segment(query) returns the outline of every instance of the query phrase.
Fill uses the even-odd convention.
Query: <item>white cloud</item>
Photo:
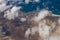
[[[28,37],[30,35],[34,35],[37,31],[38,33],[38,27],[34,26],[36,27],[28,28],[25,33],[25,37]]]
[[[25,37],[28,37],[31,33],[31,32],[30,28],[28,28],[25,33]]]
[[[56,23],[54,21],[51,25],[51,27],[50,31],[51,31],[56,27]]]
[[[34,32],[38,32],[40,37],[44,39],[42,40],[59,40],[60,38],[57,36],[50,36],[50,33],[54,28],[55,28],[56,24],[54,21],[51,25],[52,26],[48,26],[45,21],[46,20],[43,20],[39,22],[38,26],[33,27],[30,29],[29,27],[28,30],[27,29],[25,35],[27,38],[30,34],[33,35],[36,33]],[[52,27],[52,28],[51,29],[51,27]],[[51,31],[50,31],[50,30],[51,30]]]
[[[8,20],[15,19],[17,16],[18,18],[18,10],[22,7],[18,7],[14,6],[13,8],[7,11],[6,12],[4,15],[5,18],[10,19]]]
[[[11,13],[15,13],[16,12],[20,9],[21,9],[21,7],[17,7],[15,6],[11,9]]]
[[[8,0],[0,0],[0,12],[2,12],[10,7],[12,7],[10,6],[12,5],[8,6],[6,4]]]
[[[48,39],[51,40],[60,40],[60,36],[52,36]]]
[[[11,7],[11,4],[10,6],[6,6],[6,4],[4,3],[0,5],[0,12],[2,12],[7,9]]]
[[[0,10],[4,9],[6,5],[5,3],[4,3],[0,5]]]
[[[56,23],[54,21],[49,27],[43,19],[41,22],[40,20],[39,27],[39,36],[43,38],[45,40],[49,40],[50,36],[50,34],[52,31],[52,29],[53,31],[56,26]]]
[[[30,1],[31,0],[25,0],[25,2],[27,5]]]
[[[48,38],[50,33],[49,30],[50,30],[50,26],[46,25],[44,22],[40,22],[39,25],[39,36],[43,38],[43,39]]]
[[[42,10],[38,13],[38,16],[36,16],[31,20],[38,21],[39,21],[45,17],[49,14],[49,11],[44,9]]]
[[[48,38],[50,34],[50,26],[46,25],[43,21],[38,24],[40,25],[30,28],[28,28],[25,33],[25,37],[28,37],[30,34],[33,35],[37,32],[38,32],[40,37],[44,39],[48,39]]]
[[[0,4],[1,3],[5,2],[5,0],[0,0]]]
[[[58,24],[60,25],[60,17],[58,20]]]
[[[41,0],[34,0],[35,2],[39,2]]]
[[[32,27],[31,30],[31,35],[34,35],[37,31],[38,33],[38,27],[36,26],[34,27]]]
[[[6,1],[4,0],[0,0],[0,11],[4,10],[6,7]]]
[[[20,21],[24,22],[25,21],[28,19],[24,18],[20,18]]]

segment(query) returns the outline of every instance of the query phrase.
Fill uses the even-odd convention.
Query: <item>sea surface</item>
[[[31,12],[40,10],[45,9],[49,9],[47,10],[52,11],[53,15],[54,14],[60,15],[60,0],[41,0],[38,2],[33,2],[33,0],[27,4],[24,2],[26,0],[20,1],[20,3],[18,3],[19,1],[14,4],[19,7],[20,6],[23,8],[19,10],[23,12]],[[14,1],[9,1],[8,0],[7,5],[14,5],[13,2]]]

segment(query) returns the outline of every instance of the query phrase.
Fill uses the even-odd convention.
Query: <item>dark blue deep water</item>
[[[27,12],[36,11],[38,7],[40,9],[38,10],[49,8],[47,9],[53,12],[53,14],[57,14],[60,15],[60,0],[41,0],[38,2],[29,2],[28,4],[22,3],[19,4],[18,1],[16,4],[15,2],[16,6],[21,6],[22,7],[21,11],[23,12]],[[6,4],[8,5],[13,5],[15,4],[11,4],[13,3],[11,1]],[[24,2],[24,1],[25,0],[21,1]]]

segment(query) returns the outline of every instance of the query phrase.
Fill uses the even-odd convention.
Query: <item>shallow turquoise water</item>
[[[52,14],[59,15],[60,15],[60,13],[54,13]]]

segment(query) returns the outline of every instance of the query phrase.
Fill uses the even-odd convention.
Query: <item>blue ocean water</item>
[[[30,2],[27,4],[24,3],[25,0],[21,1],[24,2],[19,4],[18,2],[14,4],[16,4],[16,6],[22,6],[22,9],[19,11],[26,12],[30,12],[38,10],[37,9],[38,7],[40,11],[42,9],[46,9],[46,8],[51,11],[54,13],[52,14],[56,14],[60,15],[60,0],[41,0],[38,2]],[[13,1],[9,1],[8,3],[7,1],[7,5],[13,5],[12,2]]]

